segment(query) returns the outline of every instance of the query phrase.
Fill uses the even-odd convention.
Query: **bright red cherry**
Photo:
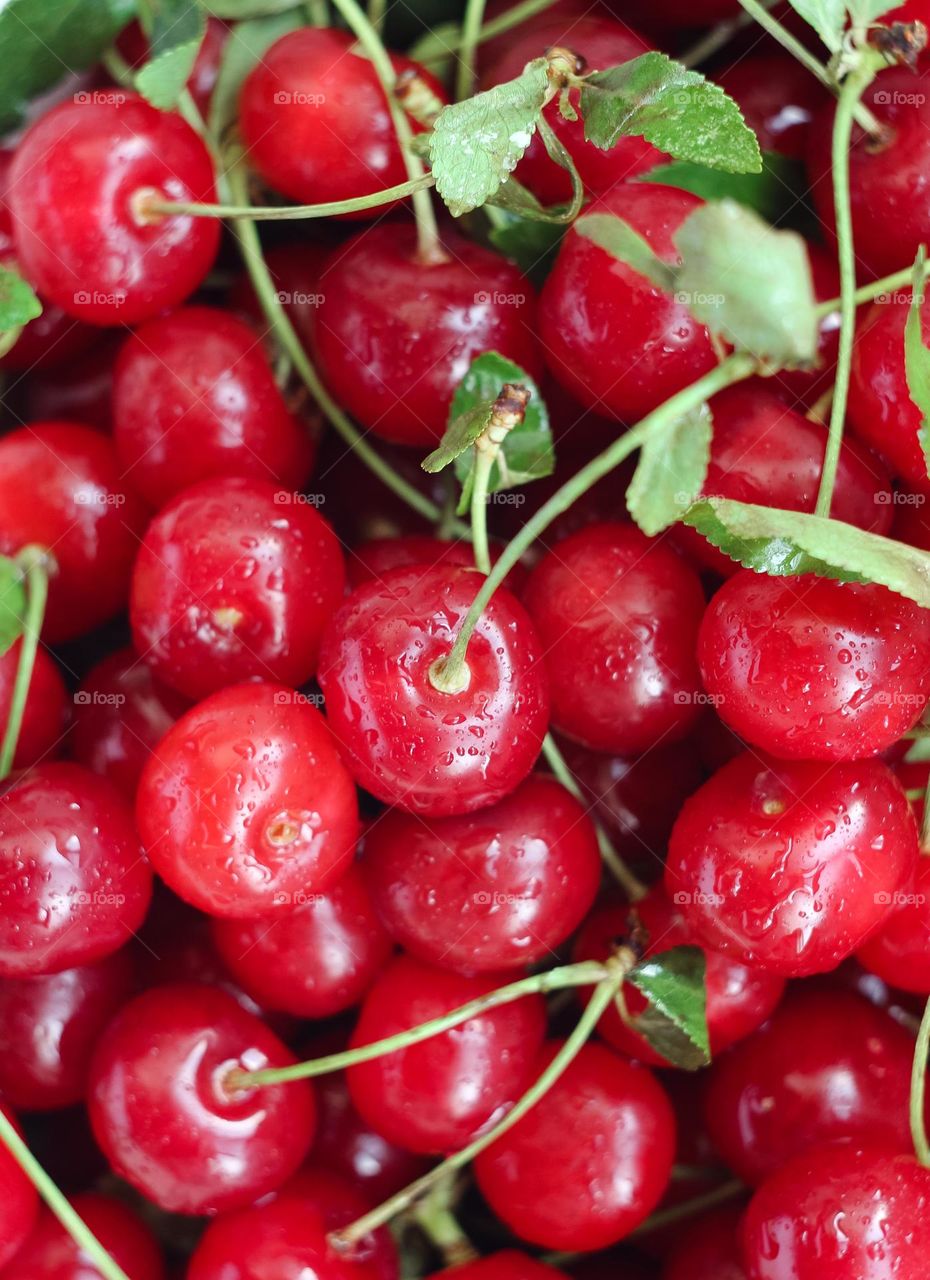
[[[27,378],[22,387],[24,408],[23,415],[28,421],[63,420],[86,425],[108,433],[112,431],[112,391],[113,367],[125,335],[115,330],[104,335],[92,329],[95,340],[91,349],[55,368],[54,379],[40,373]]]
[[[874,583],[842,583],[810,575],[799,577],[770,577],[744,569],[724,584],[709,604],[700,629],[698,655],[703,682],[721,718],[742,738],[779,757],[809,760],[855,759],[876,754],[893,744],[918,721],[930,696],[930,611]]]
[[[430,680],[430,666],[447,656],[483,578],[467,569],[441,565],[430,569],[414,566],[362,586],[352,594],[330,623],[321,652],[318,677],[325,695],[328,719],[357,781],[378,798],[413,812],[431,816],[467,813],[500,800],[526,777],[537,759],[548,724],[548,691],[537,633],[520,603],[504,588],[497,590],[474,630],[467,649],[468,686],[458,693],[435,690]]]
[[[21,777],[0,796],[0,976],[23,977],[55,973],[102,959],[122,946],[143,920],[151,895],[151,873],[142,854],[129,807],[112,785],[75,764],[53,763],[40,765]]]
[[[437,443],[445,430],[453,392],[476,356],[495,350],[535,376],[542,370],[535,332],[535,292],[526,277],[509,261],[452,231],[443,231],[444,261],[426,264],[418,258],[416,232],[412,224],[391,222],[363,232],[335,252],[321,278],[320,293],[324,296],[313,317],[313,343],[318,364],[332,394],[363,426],[388,441],[427,448]]]
[[[831,763],[767,761],[748,751],[723,767],[686,802],[671,836],[665,879],[666,887],[701,943],[750,965],[793,977],[828,971],[852,953],[888,916],[890,897],[907,882],[917,862],[916,826],[905,796],[891,770],[876,760]]]
[[[698,576],[671,549],[647,538],[632,525],[605,523],[591,526],[561,541],[531,572],[523,598],[542,640],[551,687],[553,724],[560,732],[592,749],[633,755],[682,736],[695,724],[704,704],[694,652],[698,628],[704,609],[704,596]]]
[[[496,1123],[532,1082],[535,1061],[545,1032],[545,1007],[541,997],[533,995],[481,1014],[458,1027],[418,1044],[348,1068],[347,1076],[352,1100],[363,1118],[388,1140],[413,1152],[440,1154],[462,1148],[480,1132]],[[387,966],[367,995],[351,1040],[352,1048],[397,1034],[447,1013],[498,988],[504,981],[500,975],[459,976],[400,955]]]
[[[573,950],[574,960],[606,959],[623,939],[637,944],[645,958],[695,941],[678,906],[669,899],[662,886],[654,886],[643,900],[633,906],[621,903],[602,906],[594,911],[582,927]],[[717,952],[706,951],[706,1012],[711,1051],[714,1057],[758,1028],[777,1006],[784,989],[784,980],[775,975],[749,968]],[[649,1065],[668,1066],[667,1061],[623,1022],[615,1008],[608,1008],[597,1027],[612,1047]],[[647,1008],[649,1001],[634,987],[626,983],[623,996],[630,1015],[636,1017]]]
[[[37,650],[27,696],[22,724],[15,751],[13,766],[17,770],[27,768],[58,753],[63,740],[67,718],[66,701],[68,695],[58,666],[47,650],[40,646]],[[21,639],[0,655],[0,724],[5,725],[8,719],[21,648]]]
[[[14,555],[29,543],[50,549],[57,569],[51,579],[43,636],[53,644],[84,634],[125,607],[130,571],[146,517],[138,498],[125,486],[112,443],[96,430],[64,422],[40,422],[14,430],[0,440],[0,554]]]
[[[113,1260],[131,1280],[165,1280],[166,1272],[161,1250],[156,1238],[140,1217],[118,1199],[94,1193],[73,1196],[72,1206]],[[43,1208],[34,1230],[3,1274],[4,1280],[96,1280],[101,1275],[88,1256],[49,1209]]]
[[[540,297],[540,333],[548,365],[555,378],[583,405],[632,424],[714,367],[716,359],[707,328],[694,320],[684,303],[658,290],[653,283],[572,229],[568,230]],[[673,238],[682,224],[703,202],[690,193],[657,184],[620,184],[593,202],[588,212],[616,215],[644,237],[661,260],[673,263],[679,261]]]
[[[716,81],[737,103],[747,124],[756,135],[761,149],[796,159],[804,157],[810,123],[818,109],[827,101],[828,94],[816,78],[793,56],[780,51],[776,53],[763,53],[741,58],[715,76]]]
[[[742,1209],[733,1207],[726,1207],[705,1215],[692,1224],[685,1226],[664,1265],[660,1280],[747,1280],[742,1261],[741,1235]]]
[[[0,1268],[8,1263],[22,1246],[32,1231],[39,1211],[39,1199],[35,1188],[20,1166],[4,1145],[0,1142]],[[9,1108],[0,1103],[0,1109],[9,1121],[16,1123]]]
[[[913,881],[892,896],[892,909],[881,926],[856,954],[860,962],[869,972],[877,975],[890,985],[901,990],[930,995],[930,881],[930,858],[922,857],[919,861]]]
[[[347,559],[347,574],[350,590],[374,579],[380,580],[393,569],[411,566],[459,565],[469,568],[474,568],[474,549],[468,540],[449,541],[425,535],[412,535],[374,538],[353,548]],[[526,571],[519,563],[505,576],[504,585],[518,596],[526,580]],[[501,547],[491,545],[490,557],[493,564],[499,558]]]
[[[199,112],[206,118],[230,30],[226,24],[210,15],[207,19],[203,36],[186,86]],[[137,70],[148,61],[150,54],[149,43],[138,22],[134,21],[120,33],[116,43],[119,51],[132,69]]]
[[[436,1277],[446,1277],[450,1280],[566,1280],[566,1274],[516,1249],[506,1249],[472,1261],[434,1273]]]
[[[394,810],[380,817],[365,836],[363,869],[378,910],[393,938],[412,954],[432,964],[466,973],[516,969],[551,958],[589,910],[600,884],[601,864],[595,831],[583,807],[554,779],[533,775],[503,800],[474,814],[428,820]]]
[[[281,1186],[305,1159],[314,1132],[315,1106],[309,1082],[236,1089],[229,1079],[231,1072],[288,1066],[296,1060],[259,1019],[245,1012],[227,992],[195,984],[158,987],[135,998],[122,1009],[101,1037],[91,1065],[88,1105],[96,1139],[116,1172],[164,1210],[199,1215],[244,1207]]]
[[[130,610],[135,646],[159,679],[188,696],[196,699],[244,679],[267,679],[298,687],[314,674],[323,629],[344,595],[345,570],[340,545],[328,523],[311,505],[266,480],[228,477],[202,481],[176,496],[149,525],[133,570]]]
[[[359,829],[355,788],[338,754],[323,716],[301,695],[278,686],[256,683],[229,687],[196,704],[165,736],[143,772],[136,797],[139,834],[157,871],[177,894],[209,914],[245,918],[287,912],[334,881],[349,865]]]
[[[219,243],[219,220],[146,212],[146,198],[194,202],[215,200],[213,163],[204,143],[178,114],[156,110],[135,93],[78,95],[47,112],[30,127],[18,145],[9,177],[8,198],[14,225],[16,252],[24,272],[37,289],[68,313],[91,324],[134,324],[184,300],[202,281],[212,265]]]
[[[538,1105],[475,1159],[478,1187],[494,1212],[518,1237],[551,1250],[585,1251],[605,1248],[623,1238],[650,1214],[668,1185],[675,1146],[675,1118],[666,1095],[647,1069],[626,1061],[600,1045],[587,1043]],[[536,1060],[534,1075],[538,1076],[557,1052],[559,1043],[549,1042]]]

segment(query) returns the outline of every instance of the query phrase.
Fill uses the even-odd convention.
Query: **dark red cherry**
[[[747,1280],[742,1261],[741,1234],[742,1208],[726,1207],[703,1216],[682,1230],[661,1272],[661,1280]]]
[[[891,896],[891,910],[881,926],[856,954],[863,967],[897,989],[930,995],[930,862],[930,858],[922,857],[919,861],[913,880]]]
[[[647,538],[632,525],[605,523],[591,526],[561,541],[532,571],[522,598],[542,640],[551,687],[553,725],[562,733],[592,749],[633,755],[683,736],[694,725],[704,705],[694,651],[705,600],[698,575],[669,548]]]
[[[6,1265],[15,1255],[29,1236],[35,1224],[39,1209],[39,1199],[34,1186],[6,1146],[0,1143],[0,1268]],[[12,1113],[8,1107],[0,1103],[0,1109],[9,1121],[16,1123]]]
[[[623,940],[634,940],[646,958],[695,941],[678,905],[671,901],[659,884],[634,906],[620,903],[603,906],[593,912],[582,927],[573,949],[574,960],[606,959]],[[766,1020],[779,1003],[785,983],[779,976],[752,969],[716,952],[706,951],[706,1012],[711,1051],[714,1056],[751,1033]],[[615,1008],[608,1008],[597,1026],[601,1034],[615,1048],[650,1065],[667,1066],[668,1062],[639,1035],[624,1023]],[[624,999],[630,1015],[635,1018],[648,1007],[649,1001],[628,982],[624,988]]]
[[[347,1075],[352,1100],[363,1118],[391,1142],[415,1152],[434,1155],[460,1149],[482,1131],[493,1126],[533,1081],[536,1058],[545,1032],[545,1009],[542,997],[533,995],[478,1015],[458,1027],[410,1047],[349,1067]],[[499,975],[459,976],[400,955],[386,967],[366,997],[350,1043],[352,1048],[397,1034],[447,1013],[498,988],[505,980]]]
[[[298,686],[314,675],[322,631],[344,595],[345,570],[340,545],[328,523],[308,502],[264,479],[224,477],[201,482],[175,497],[149,525],[134,566],[131,589],[130,612],[135,646],[159,679],[191,698],[198,698],[244,679],[263,679]]]
[[[145,522],[145,511],[135,494],[124,483],[112,443],[95,429],[64,422],[40,422],[12,431],[0,441],[0,554],[14,555],[29,543],[49,548],[54,558],[55,572],[50,582],[43,637],[52,644],[81,635],[110,618],[126,604],[131,566]]]
[[[793,977],[829,971],[860,946],[888,914],[891,896],[907,882],[917,862],[916,827],[903,791],[889,768],[875,760],[830,763],[769,761],[747,752],[723,767],[687,801],[673,828],[665,876],[666,887],[701,943],[751,966]]]
[[[347,575],[350,590],[372,580],[380,580],[393,569],[413,566],[460,565],[469,568],[474,568],[474,549],[468,540],[448,541],[425,535],[412,535],[374,538],[353,548],[347,558]],[[505,576],[504,585],[518,596],[526,580],[526,570],[519,563]],[[489,548],[492,564],[499,558],[501,547],[493,545]]]
[[[40,646],[37,651],[28,690],[22,724],[16,746],[13,764],[14,769],[24,769],[58,754],[62,746],[67,719],[66,700],[68,695],[58,666],[47,650]],[[17,641],[0,656],[0,724],[5,725],[8,719],[21,649],[21,639]]]
[[[659,290],[645,277],[606,252],[571,228],[564,238],[554,267],[547,279],[540,298],[540,335],[550,372],[582,405],[632,424],[711,369],[717,362],[707,329],[694,320],[684,303]],[[656,184],[620,184],[593,202],[588,211],[619,216],[647,241],[655,253],[670,264],[679,261],[673,239],[684,220],[703,203],[690,193]]]
[[[451,1280],[566,1280],[566,1274],[516,1249],[505,1249],[475,1260],[445,1269],[434,1274]]]
[[[166,1272],[162,1253],[156,1237],[139,1216],[118,1199],[94,1193],[73,1196],[72,1206],[105,1250],[130,1280],[165,1280]],[[34,1230],[3,1274],[4,1280],[96,1280],[100,1273],[87,1254],[48,1208],[43,1208]]]
[[[194,984],[159,987],[136,997],[121,1010],[100,1039],[91,1065],[88,1104],[95,1137],[116,1172],[164,1210],[199,1215],[241,1208],[281,1186],[306,1158],[316,1124],[313,1094],[308,1082],[235,1089],[229,1081],[230,1072],[289,1066],[295,1059],[275,1035],[224,991]]]
[[[321,274],[333,246],[323,241],[301,240],[269,247],[264,254],[265,262],[276,289],[276,293],[304,346],[309,348],[314,312],[322,300]],[[243,316],[249,323],[263,331],[268,327],[264,312],[247,273],[242,273],[233,283],[226,296],[227,307]]]
[[[206,118],[230,30],[226,24],[212,16],[207,17],[205,30],[186,86],[199,112]],[[134,21],[120,33],[116,43],[118,50],[131,68],[137,70],[148,61],[150,54],[149,43],[138,22]]]
[[[795,407],[812,405],[829,390],[833,383],[838,352],[841,317],[839,310],[834,309],[821,316],[819,322],[816,362],[814,367],[806,369],[782,369],[773,375],[771,385],[779,390]],[[811,272],[814,296],[817,303],[825,303],[839,298],[840,290],[839,270],[834,254],[815,242],[807,239],[806,244]],[[838,491],[833,498],[835,503],[841,500],[842,496]],[[787,14],[795,13],[786,3]]]
[[[17,780],[0,797],[0,976],[23,977],[55,973],[102,959],[126,943],[144,918],[151,894],[151,873],[142,855],[129,806],[110,783],[71,763],[43,763]]]
[[[737,103],[747,124],[756,135],[761,149],[796,159],[804,157],[810,123],[816,112],[828,99],[827,92],[815,77],[790,54],[780,52],[756,54],[741,58],[715,76],[716,81]]]
[[[453,231],[443,231],[446,261],[427,264],[418,259],[416,232],[412,224],[386,223],[361,233],[333,254],[320,280],[322,299],[313,318],[313,346],[319,366],[331,393],[363,426],[388,441],[424,447],[434,446],[445,430],[453,393],[475,357],[495,350],[535,376],[542,370],[535,332],[535,295],[532,285],[513,263]]]
[[[363,869],[378,910],[393,938],[412,954],[437,966],[468,973],[520,968],[551,958],[589,910],[601,881],[601,864],[595,831],[583,807],[554,779],[533,775],[497,804],[465,816],[423,819],[394,809],[378,819],[365,837]]]
[[[208,202],[215,199],[213,162],[203,141],[178,114],[159,111],[133,93],[76,95],[39,118],[27,131],[17,148],[9,177],[8,199],[12,216],[17,257],[30,283],[67,313],[92,324],[134,324],[184,300],[203,281],[216,255],[220,232],[218,219],[146,213],[145,198]]]
[[[875,583],[842,583],[814,576],[771,577],[744,569],[724,584],[709,604],[700,629],[698,653],[702,679],[720,717],[743,739],[778,757],[808,760],[854,759],[877,754],[894,743],[918,721],[930,695],[930,612]]]
[[[675,1146],[675,1121],[669,1100],[648,1070],[625,1060],[600,1045],[588,1043],[540,1102],[476,1159],[474,1167],[479,1188],[494,1212],[517,1237],[548,1249],[579,1251],[602,1249],[623,1238],[650,1214],[668,1185]],[[540,1075],[560,1046],[550,1041],[537,1058],[533,1075]]]
[[[125,335],[117,331],[102,335],[93,329],[95,340],[92,348],[56,367],[53,378],[40,374],[27,378],[23,387],[24,415],[28,420],[62,420],[87,425],[106,432],[112,431],[112,393],[113,367]]]
[[[85,359],[98,332],[45,298],[39,298],[43,308],[42,313],[23,327],[15,343],[0,360],[0,370],[8,370],[20,375],[31,374],[47,380],[51,371],[57,376],[62,366],[76,358]],[[0,260],[5,268],[18,271],[18,263],[14,255],[7,255]]]
[[[158,873],[178,895],[209,914],[245,918],[290,912],[305,894],[322,891],[347,869],[359,830],[355,789],[340,759],[324,718],[302,695],[275,685],[256,683],[229,687],[198,703],[169,730],[143,772],[137,795],[137,820],[140,836]]]
[[[696,4],[688,0],[657,0],[646,9],[630,4],[629,0],[611,0],[611,6],[622,15],[633,11],[650,30],[657,29],[668,35],[668,28],[689,30],[696,27],[712,26],[739,13],[738,0],[696,0]],[[753,39],[759,38],[753,27]]]
[[[548,689],[536,632],[524,609],[505,588],[497,590],[477,625],[467,648],[468,686],[459,693],[440,692],[430,683],[429,668],[448,653],[483,578],[469,569],[442,566],[396,570],[382,581],[367,583],[353,593],[329,624],[321,652],[318,677],[325,695],[328,719],[357,781],[381,800],[430,817],[470,812],[498,801],[525,779],[537,759],[548,724]]]
[[[130,481],[150,505],[157,510],[180,491],[199,481],[227,475],[268,480],[284,491],[301,489],[312,467],[314,444],[305,426],[292,414],[275,382],[258,334],[238,318],[213,307],[191,306],[148,322],[127,339],[115,366],[113,390],[114,437],[120,460]]]

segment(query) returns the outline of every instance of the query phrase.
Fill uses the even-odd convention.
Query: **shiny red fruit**
[[[131,1280],[165,1280],[165,1265],[158,1241],[138,1215],[115,1198],[94,1193],[73,1196],[72,1206],[112,1259]],[[100,1273],[84,1249],[78,1245],[53,1213],[44,1207],[34,1230],[3,1274],[4,1280],[96,1280]]]
[[[660,1280],[747,1280],[742,1261],[741,1235],[742,1209],[727,1207],[703,1216],[693,1223],[685,1226],[665,1262]]]
[[[789,54],[781,51],[777,53],[760,53],[741,58],[715,76],[715,80],[738,105],[746,123],[755,133],[761,150],[801,160],[805,154],[810,123],[817,111],[828,99],[827,91],[806,67]]]
[[[890,985],[901,990],[930,995],[930,875],[930,858],[921,857],[912,881],[891,896],[889,914],[881,926],[856,954],[865,969],[881,978]]]
[[[59,667],[46,649],[40,646],[37,650],[13,761],[14,770],[24,769],[58,754],[62,746],[67,719],[67,692]],[[0,724],[7,725],[22,645],[22,640],[18,640],[0,656]]]
[[[373,538],[353,547],[347,558],[347,575],[350,590],[372,580],[380,580],[392,570],[416,565],[433,567],[440,564],[474,568],[474,549],[468,540],[448,541],[425,535],[410,534],[405,536]],[[505,576],[504,585],[518,596],[526,579],[526,570],[519,563]],[[499,543],[489,548],[492,565],[499,557],[502,547]]]
[[[516,1249],[506,1249],[466,1263],[444,1269],[434,1275],[448,1280],[566,1280],[566,1274]]]
[[[309,348],[313,314],[321,301],[321,274],[332,247],[323,240],[300,240],[268,247],[264,254],[265,264],[271,276],[278,298],[304,346]],[[267,319],[247,272],[235,279],[226,296],[226,306],[263,332],[267,329]]]
[[[39,1199],[34,1186],[5,1145],[0,1142],[0,1268],[8,1263],[15,1255],[29,1236],[35,1224],[39,1209]],[[9,1108],[0,1103],[0,1109],[9,1121],[16,1123]]]

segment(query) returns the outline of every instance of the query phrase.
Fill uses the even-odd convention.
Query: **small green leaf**
[[[149,42],[149,60],[135,75],[135,87],[152,105],[161,110],[169,110],[175,107],[190,75],[206,30],[206,15],[198,0],[144,0],[142,5]]]
[[[756,136],[746,124],[736,103],[718,86],[661,53],[651,51],[618,66],[591,75],[582,86],[580,102],[586,138],[604,151],[612,147],[622,135],[639,135],[673,157],[737,173],[755,173],[761,170],[761,156]]]
[[[240,21],[276,15],[299,8],[301,0],[203,0],[203,7],[211,14],[220,19]]]
[[[790,0],[791,5],[799,15],[815,29],[823,42],[833,54],[840,50],[847,19],[846,5],[843,0]]]
[[[848,0],[847,8],[851,19],[854,25],[862,27],[868,26],[887,13],[895,6],[887,0]]]
[[[270,46],[283,36],[303,25],[302,16],[298,10],[239,23],[232,27],[224,48],[217,80],[211,98],[208,120],[210,136],[219,141],[237,116],[239,95],[245,79]]]
[[[651,434],[642,448],[636,470],[627,490],[626,498],[627,508],[640,529],[649,536],[654,536],[679,519],[698,497],[706,479],[712,439],[712,420],[709,407],[705,403],[691,413],[667,423],[663,430]]]
[[[930,607],[930,553],[831,519],[718,498],[704,498],[695,503],[683,516],[684,522],[694,528],[730,558],[751,569],[774,576],[791,576],[810,573],[845,582],[876,582],[926,608]]]
[[[42,314],[42,305],[31,287],[16,270],[0,264],[0,333],[21,327]]]
[[[649,1007],[631,1021],[634,1027],[662,1057],[671,1063],[686,1070],[695,1070],[707,1065],[711,1059],[706,1014],[706,960],[703,950],[696,946],[679,946],[647,958],[635,966],[626,979],[649,999]]]
[[[910,398],[921,414],[921,422],[918,433],[928,474],[930,476],[930,352],[923,342],[921,323],[921,312],[924,300],[926,250],[921,246],[914,264],[912,294],[904,335],[906,379]]]
[[[490,395],[474,400],[458,411],[453,403],[448,425],[439,446],[421,462],[422,469],[430,473],[439,472],[456,460],[462,453],[471,448],[489,425],[495,401],[500,393],[501,383]]]
[[[660,184],[692,192],[705,200],[717,200],[728,197],[754,210],[771,223],[783,224],[787,216],[798,209],[807,185],[803,165],[798,161],[774,152],[762,152],[762,170],[758,173],[730,173],[685,161],[674,161],[661,165],[637,177],[634,181]]]
[[[430,142],[430,160],[437,190],[454,216],[459,216],[481,205],[496,192],[519,162],[532,139],[540,112],[545,102],[548,87],[547,60],[539,57],[528,64],[519,77],[442,110],[436,120]]]
[[[623,220],[610,214],[590,214],[580,218],[575,224],[575,230],[620,261],[625,263],[665,291],[670,291],[675,287],[678,269],[663,262],[654,252],[648,242]]]
[[[486,205],[485,210],[493,221],[488,236],[492,244],[503,254],[514,261],[535,285],[540,286],[547,275],[566,230],[565,226],[522,216],[508,209]],[[501,188],[501,193],[510,186],[509,182]]]
[[[23,576],[19,566],[10,558],[0,556],[0,655],[5,654],[24,632],[24,618],[27,602]]]

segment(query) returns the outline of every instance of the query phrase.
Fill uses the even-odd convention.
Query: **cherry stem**
[[[571,1034],[537,1080],[495,1127],[458,1151],[401,1191],[345,1228],[331,1234],[328,1239],[334,1250],[346,1254],[370,1232],[383,1225],[418,1200],[448,1175],[470,1163],[474,1158],[507,1132],[546,1095],[582,1049],[623,981],[623,969],[619,964],[609,970],[596,987],[585,1010]]]
[[[628,1235],[629,1239],[641,1237],[683,1220],[703,1213],[735,1198],[746,1191],[745,1184],[736,1180],[731,1180],[699,1196],[654,1214]]]
[[[486,0],[467,0],[461,31],[461,36],[455,86],[456,90],[456,100],[460,101],[470,96],[474,92],[476,54],[485,10]]]
[[[509,31],[556,4],[558,0],[523,0],[481,26],[477,41],[479,45]],[[422,65],[431,66],[443,61],[451,54],[457,53],[461,47],[463,32],[459,30],[446,36],[431,32],[418,41],[410,54]]]
[[[0,750],[0,780],[7,778],[11,770],[21,729],[44,617],[48,587],[48,554],[43,547],[28,546],[19,553],[17,560],[22,567],[26,590],[26,606],[24,614],[22,639],[10,707]]]
[[[479,1254],[463,1230],[454,1212],[461,1193],[460,1179],[451,1174],[438,1183],[414,1210],[414,1217],[418,1225],[433,1245],[441,1253],[446,1268],[476,1260]]]
[[[485,575],[490,574],[491,565],[487,529],[488,491],[492,472],[504,442],[510,431],[525,420],[526,408],[531,397],[530,390],[521,384],[504,383],[493,405],[487,425],[474,443],[474,458],[470,514],[475,565]]]
[[[743,8],[738,14],[717,24],[699,40],[685,51],[677,60],[686,67],[692,68],[700,65],[729,43],[733,36],[750,24],[754,20],[752,15]],[[767,11],[774,7],[775,0],[762,0],[762,7]]]
[[[909,1111],[911,1135],[917,1158],[923,1166],[930,1167],[930,1143],[928,1139],[925,1122],[925,1098],[928,1051],[930,1047],[930,998],[926,1003],[917,1036],[912,1067]]]
[[[919,842],[921,854],[925,856],[930,855],[930,775],[925,788],[918,791],[918,798],[923,800],[923,810],[921,822]]]
[[[429,189],[435,184],[432,174],[423,173],[419,177],[367,195],[345,200],[305,205],[273,206],[231,205],[212,203],[186,202],[155,198],[140,202],[144,212],[150,214],[218,218],[230,220],[248,219],[254,221],[285,221],[324,218],[378,207]]]
[[[35,1187],[52,1212],[83,1251],[104,1280],[129,1280],[126,1274],[110,1255],[80,1217],[68,1200],[33,1155],[29,1148],[5,1113],[0,1108],[0,1138],[11,1155]]]
[[[886,300],[883,296],[903,288],[910,294],[914,278],[914,266],[890,274],[856,289],[853,295],[856,306],[878,300]],[[839,309],[841,298],[833,298],[817,305],[815,311],[819,319]],[[923,268],[925,280],[930,274],[930,261],[926,261]]]
[[[369,0],[368,9],[368,14],[370,22],[379,35],[383,30],[388,4],[388,0]]]
[[[271,1068],[250,1072],[236,1070],[230,1073],[227,1082],[229,1088],[238,1090],[259,1086],[282,1084],[327,1074],[407,1048],[452,1029],[477,1016],[531,994],[543,994],[551,991],[598,984],[609,975],[610,969],[600,961],[584,961],[528,976],[475,999],[439,1017],[397,1034],[362,1046],[282,1068]]]

